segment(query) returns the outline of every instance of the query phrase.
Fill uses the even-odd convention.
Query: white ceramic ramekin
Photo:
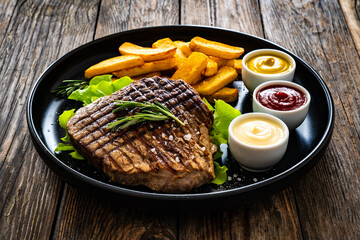
[[[245,85],[251,93],[256,87],[261,84],[268,81],[275,80],[281,80],[292,81],[294,77],[296,67],[296,63],[294,59],[289,55],[284,52],[278,50],[272,49],[258,49],[260,50],[255,50],[248,53],[243,57],[242,62],[242,79]],[[247,66],[247,61],[253,57],[263,55],[267,55],[269,54],[281,57],[287,60],[291,65],[291,70],[285,73],[269,74],[263,74],[254,72],[250,70]]]
[[[239,116],[232,121],[229,126],[229,139],[228,139],[230,151],[234,157],[242,167],[250,171],[259,172],[268,170],[281,160],[285,153],[287,148],[289,136],[289,131],[285,123],[279,119],[271,115],[263,113],[247,113]],[[279,124],[284,133],[284,137],[280,140],[270,145],[258,146],[247,144],[236,138],[233,132],[234,127],[237,122],[242,121],[249,119],[254,119],[258,118],[263,119],[268,119],[273,121]]]
[[[252,102],[253,112],[258,112],[267,113],[277,117],[283,121],[288,127],[290,131],[296,128],[303,122],[307,115],[309,109],[311,98],[310,94],[305,88],[300,85],[293,82],[286,81],[282,81],[278,80],[279,81],[271,81],[261,84],[254,90],[253,94],[253,98]],[[293,110],[284,111],[274,110],[264,106],[256,99],[257,92],[269,86],[286,86],[294,88],[304,93],[307,99],[306,103],[298,108]]]

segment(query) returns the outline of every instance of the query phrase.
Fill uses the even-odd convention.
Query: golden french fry
[[[175,67],[176,62],[174,57],[158,61],[149,62],[145,62],[142,66],[131,68],[126,69],[114,72],[113,73],[116,77],[120,77],[127,76],[131,77],[136,76],[147,74],[152,72],[163,71],[171,69]]]
[[[213,60],[218,64],[218,68],[220,68],[226,65],[229,60],[228,59],[218,58],[220,57],[209,56],[209,58]]]
[[[204,76],[207,77],[212,76],[216,74],[218,70],[218,66],[216,62],[213,60],[209,58],[208,59],[207,65],[203,73]]]
[[[181,79],[188,83],[189,84],[193,84],[197,81],[201,79],[201,74],[206,67],[207,65],[208,57],[204,54],[197,52],[193,52],[183,63],[173,75],[171,78],[175,80]]]
[[[238,98],[238,89],[234,88],[224,87],[210,95],[204,97],[210,102],[214,104],[215,100],[222,100],[226,102],[233,102],[237,100]]]
[[[131,77],[131,79],[135,81],[138,80],[142,79],[143,78],[147,78],[157,76],[161,76],[161,72],[159,71],[155,71],[157,72],[151,72],[147,74],[141,75],[135,77]]]
[[[218,70],[217,74],[211,77],[209,77],[203,80],[197,84],[192,86],[202,95],[210,95],[224,87],[231,82],[236,79],[238,75],[236,71],[233,67],[225,66],[224,66]]]
[[[199,37],[194,37],[190,42],[190,48],[194,51],[202,52],[203,53],[210,56],[214,56],[219,57],[225,59],[234,59],[239,57],[244,53],[244,49],[240,47],[231,46],[226,44],[214,41],[212,41]]]
[[[152,47],[157,48],[161,48],[174,47],[174,46],[176,47],[175,43],[169,38],[164,38],[158,40],[152,44]],[[175,53],[174,55],[176,62],[176,67],[179,68],[186,59],[187,58],[181,50],[177,48]]]
[[[189,57],[192,52],[192,51],[189,45],[190,45],[190,42],[176,41],[174,41],[174,43],[179,50],[183,52],[183,54],[187,57]]]
[[[163,48],[172,47],[176,47],[175,43],[169,38],[162,38],[164,39],[160,39],[153,43],[152,46],[154,48]]]
[[[119,56],[104,60],[92,66],[85,70],[85,77],[87,78],[91,78],[95,76],[113,72],[114,71],[116,71],[124,69],[143,65],[144,63],[143,59],[141,57],[132,55],[127,55],[129,56]]]
[[[173,57],[176,51],[176,46],[164,48],[152,48],[142,47],[128,42],[124,42],[119,48],[119,52],[123,55],[137,55],[141,57],[145,62],[149,62],[161,60]]]
[[[234,59],[234,64],[233,66],[238,73],[241,74],[242,68],[242,59]]]

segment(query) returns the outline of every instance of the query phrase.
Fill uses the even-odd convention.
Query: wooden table
[[[153,1],[138,0],[130,1],[101,0],[76,1],[44,0],[33,1],[0,0],[0,181],[0,239],[225,239],[360,239],[360,54],[360,2],[355,0],[289,1],[276,0],[242,1],[211,0]],[[150,213],[98,201],[63,182],[42,162],[31,141],[25,117],[26,102],[32,86],[44,70],[55,60],[71,50],[87,42],[116,32],[148,26],[192,24],[222,27],[255,35],[272,41],[292,51],[312,66],[323,78],[330,90],[334,100],[336,112],[335,128],[329,146],[313,170],[292,186],[268,197],[243,206],[234,206],[232,210],[221,211],[187,212],[169,211],[165,213]]]

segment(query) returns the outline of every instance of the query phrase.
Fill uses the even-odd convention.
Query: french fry
[[[123,55],[137,55],[141,57],[145,62],[151,62],[165,59],[173,57],[176,51],[176,46],[164,48],[152,48],[142,47],[128,42],[124,42],[119,48],[119,52]]]
[[[169,38],[162,38],[164,39],[160,39],[153,43],[152,46],[154,48],[161,48],[176,47],[175,43]],[[175,53],[174,55],[176,62],[176,68],[179,68],[186,59],[187,58],[181,50],[177,48]]]
[[[244,49],[240,47],[231,46],[226,44],[214,41],[212,41],[199,37],[194,37],[190,42],[190,48],[194,51],[202,52],[203,53],[209,56],[213,56],[220,57],[224,59],[235,59],[239,57],[244,53]]]
[[[142,65],[138,67],[130,68],[114,72],[113,73],[116,77],[120,77],[127,76],[131,77],[136,76],[147,74],[153,72],[168,70],[174,68],[176,63],[174,56],[173,58],[164,59],[164,60],[150,62],[146,62]]]
[[[218,58],[220,57],[209,56],[209,58],[213,60],[218,64],[218,68],[220,68],[226,65],[229,60],[228,59]]]
[[[234,62],[234,66],[233,66],[238,73],[241,74],[242,68],[242,59],[235,59]]]
[[[218,70],[218,66],[216,62],[213,60],[209,58],[208,59],[207,65],[203,73],[204,76],[207,77],[212,76],[216,74]]]
[[[133,77],[130,78],[135,81],[138,80],[142,79],[143,78],[147,78],[156,76],[160,76],[162,75],[160,71],[155,71],[157,72],[151,72],[147,74],[137,76]]]
[[[113,72],[114,71],[122,70],[123,69],[130,68],[143,65],[144,63],[143,59],[141,57],[132,55],[127,55],[129,56],[119,56],[104,60],[92,66],[85,70],[85,77],[87,78],[91,78],[95,76]]]
[[[175,43],[169,38],[162,38],[164,39],[160,39],[153,43],[152,46],[154,48],[163,48],[172,47],[176,47]]]
[[[173,75],[171,78],[175,80],[181,79],[188,83],[189,84],[193,84],[197,81],[201,80],[201,75],[203,71],[206,67],[207,65],[208,57],[204,54],[197,52],[193,52],[183,63]]]
[[[237,100],[238,98],[238,89],[234,88],[224,87],[210,95],[204,97],[210,102],[214,104],[215,100],[222,100],[226,102],[233,102]]]
[[[189,57],[192,52],[192,51],[189,45],[190,45],[190,42],[176,41],[174,41],[174,43],[178,49],[180,49],[186,57]]]
[[[236,79],[238,75],[236,71],[233,67],[225,66],[224,66],[218,70],[217,74],[211,77],[209,77],[196,84],[192,86],[198,91],[200,95],[210,95],[224,87],[231,82]]]

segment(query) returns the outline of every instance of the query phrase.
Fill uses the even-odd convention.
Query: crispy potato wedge
[[[155,71],[157,72],[153,72],[146,74],[133,77],[130,78],[135,81],[139,80],[143,78],[147,78],[156,76],[160,76],[162,75],[160,71]]]
[[[190,42],[190,48],[194,51],[196,51],[201,52],[209,56],[214,56],[219,57],[225,59],[235,59],[239,57],[244,53],[244,49],[240,47],[231,46],[226,44],[214,41],[212,41],[199,37],[194,37]]]
[[[104,60],[92,66],[85,70],[85,77],[87,78],[91,78],[100,75],[128,68],[130,68],[143,65],[144,63],[143,59],[141,57],[132,55],[127,55],[129,56],[119,56]]]
[[[183,52],[183,54],[187,57],[189,57],[192,52],[192,51],[189,45],[190,45],[190,42],[176,41],[174,41],[174,43],[179,50]]]
[[[153,43],[152,46],[154,48],[163,48],[172,47],[176,47],[175,43],[169,38],[162,38],[164,39],[160,39]]]
[[[152,47],[155,48],[159,48],[176,47],[175,43],[169,38],[162,38],[164,39],[160,39],[152,44]],[[179,68],[186,59],[187,58],[182,51],[178,48],[177,48],[175,53],[174,55],[176,62],[176,68]]]
[[[238,74],[234,68],[232,67],[227,66],[223,66],[223,67],[219,69],[216,75],[207,78],[196,84],[192,86],[198,91],[200,95],[210,95],[224,87],[228,84],[230,83],[237,78]]]
[[[197,81],[201,80],[201,75],[204,69],[206,68],[207,64],[208,58],[205,54],[197,52],[193,52],[183,63],[173,75],[171,78],[175,80],[181,79],[188,83],[189,84],[193,84]]]
[[[216,74],[218,70],[218,66],[216,62],[213,60],[209,58],[208,59],[207,65],[203,73],[204,76],[207,77],[212,76]]]
[[[239,95],[238,89],[234,88],[224,87],[210,95],[204,97],[210,102],[214,104],[215,100],[219,100],[219,99],[229,103],[232,102],[236,101],[238,98],[238,93]]]
[[[242,68],[242,59],[234,59],[234,64],[233,66],[238,73],[241,74]]]
[[[229,60],[228,59],[218,58],[220,57],[209,56],[209,58],[213,60],[218,64],[218,68],[220,68],[226,65]]]
[[[153,72],[168,70],[174,68],[176,63],[174,56],[173,58],[164,59],[164,60],[150,62],[146,62],[142,65],[138,67],[130,68],[114,72],[112,74],[119,78],[120,77],[127,76],[131,77],[136,76],[147,74]]]
[[[142,47],[128,42],[124,42],[119,48],[119,52],[123,55],[137,55],[141,57],[145,62],[151,62],[165,59],[173,57],[176,51],[176,46],[163,48],[152,48]]]

